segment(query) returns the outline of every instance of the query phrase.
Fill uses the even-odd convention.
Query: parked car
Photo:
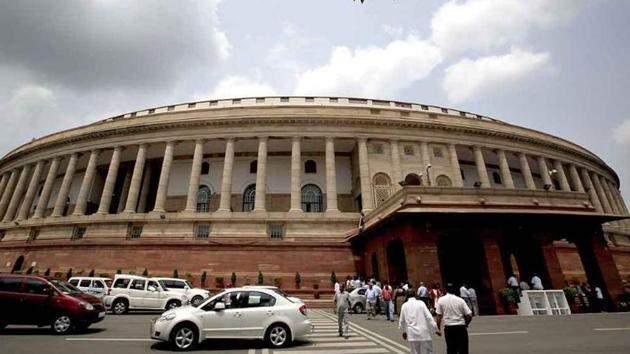
[[[254,289],[268,289],[276,292],[286,297],[291,301],[295,303],[305,303],[300,298],[296,297],[290,296],[285,292],[281,289],[275,286],[261,285],[247,285],[243,287],[245,288]]]
[[[115,314],[124,314],[130,310],[166,310],[178,307],[189,302],[185,295],[164,288],[155,280],[146,277],[131,275],[125,275],[117,274],[114,279],[112,286],[108,289],[108,293],[103,299],[105,306]]]
[[[185,279],[173,278],[155,277],[151,279],[157,280],[162,287],[172,291],[181,293],[185,295],[190,301],[193,306],[197,306],[200,304],[210,296],[210,292],[206,290],[199,288],[193,287],[191,283]]]
[[[351,309],[352,309],[354,313],[363,313],[366,308],[367,299],[366,294],[367,288],[356,288],[350,292],[349,297],[351,305]]]
[[[169,342],[178,350],[189,350],[207,338],[241,338],[264,339],[270,347],[275,348],[283,347],[311,332],[314,328],[307,317],[306,306],[301,303],[294,303],[279,293],[270,289],[258,288],[232,288],[225,290],[209,299],[198,307],[189,306],[167,311],[160,317],[152,320],[150,333],[152,338]]]
[[[105,307],[101,300],[91,295],[86,294],[69,284],[57,279],[48,279],[39,276],[4,274],[0,276],[0,308],[2,312],[0,316],[0,330],[10,324],[27,325],[34,325],[41,327],[50,325],[54,334],[66,334],[72,331],[85,329],[92,324],[105,319]]]
[[[111,278],[101,277],[72,277],[67,282],[71,284],[76,287],[80,290],[84,292],[102,299],[107,293],[108,288],[113,284]]]

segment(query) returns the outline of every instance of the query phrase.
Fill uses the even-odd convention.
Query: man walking
[[[467,327],[472,319],[472,312],[463,299],[454,295],[456,288],[451,282],[446,285],[446,294],[438,299],[436,307],[438,332],[440,330],[442,322],[444,323],[444,331],[447,348],[447,354],[468,354],[468,336]]]
[[[393,290],[389,284],[385,284],[382,291],[382,298],[383,300],[385,313],[387,320],[392,322],[394,321],[393,312],[394,314],[393,295]]]
[[[429,306],[429,292],[424,283],[422,282],[420,282],[420,284],[418,288],[418,292],[417,293],[419,300],[423,301],[428,308]]]
[[[460,287],[459,292],[460,290],[460,296],[465,302],[471,311],[472,311],[472,308],[471,295],[465,283]]]
[[[478,316],[479,314],[479,308],[478,304],[477,295],[475,289],[471,287],[469,287],[468,290],[470,297],[469,297],[472,307],[473,316]]]
[[[541,278],[536,274],[534,274],[531,280],[532,288],[534,290],[541,290],[545,289],[543,287]]]
[[[426,305],[423,301],[416,300],[413,290],[409,290],[407,295],[409,299],[402,305],[399,318],[399,327],[402,332],[402,339],[409,341],[411,354],[434,354],[431,335],[434,331],[437,335],[441,335],[435,321],[432,316]]]
[[[349,325],[347,317],[348,310],[351,304],[349,297],[349,293],[346,291],[345,286],[341,285],[338,293],[336,293],[334,297],[335,311],[338,317],[338,325],[339,337],[343,336],[348,337]]]
[[[366,304],[367,320],[372,320],[370,319],[375,318],[375,308],[378,294],[376,289],[373,287],[372,283],[368,283],[368,288],[365,293],[366,297]]]

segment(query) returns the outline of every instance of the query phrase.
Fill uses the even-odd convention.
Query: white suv
[[[313,327],[306,314],[306,306],[301,303],[295,303],[289,300],[284,296],[270,289],[232,288],[224,291],[212,297],[198,307],[188,306],[167,311],[160,317],[153,320],[151,324],[151,338],[169,342],[178,350],[189,350],[206,338],[235,338],[264,339],[270,347],[275,348],[287,346],[293,341],[313,331]]]
[[[162,287],[167,289],[171,291],[178,292],[185,295],[190,301],[193,306],[197,306],[207,299],[210,295],[209,291],[199,288],[194,288],[190,282],[186,280],[177,278],[171,278],[155,277],[151,279],[157,280]]]
[[[84,292],[97,297],[101,300],[107,293],[108,289],[111,285],[113,281],[109,278],[103,277],[73,277],[68,280],[68,282]]]
[[[155,280],[141,276],[129,275],[116,275],[113,283],[103,301],[108,309],[111,309],[114,314],[125,314],[129,309],[140,310],[164,310],[173,309],[189,302],[185,295],[165,289]]]

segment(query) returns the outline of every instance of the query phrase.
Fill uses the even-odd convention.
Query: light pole
[[[431,186],[431,181],[430,174],[431,164],[427,164],[425,167],[427,183],[428,186]]]

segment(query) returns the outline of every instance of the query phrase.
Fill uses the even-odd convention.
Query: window
[[[448,113],[448,109],[444,108],[441,108],[441,112],[444,113]]]
[[[265,102],[265,98],[256,98],[256,103],[263,103]]]
[[[306,97],[305,100],[305,102],[310,103],[314,102],[314,98],[312,97]]]
[[[210,229],[210,225],[208,224],[197,224],[195,232],[195,237],[198,239],[206,239],[209,237]]]
[[[383,154],[383,145],[378,143],[374,143],[372,144],[371,145],[371,149],[373,154]]]
[[[281,97],[280,101],[285,103],[288,102],[289,102],[289,97]]]
[[[278,240],[282,240],[284,236],[284,225],[282,224],[269,224],[268,230],[269,236],[272,239]]]
[[[135,239],[140,238],[141,234],[142,234],[143,226],[139,225],[130,225],[128,229],[128,233],[127,237],[130,239]]]
[[[232,104],[239,104],[241,103],[241,99],[233,99],[232,102]]]
[[[118,278],[120,279],[116,279],[112,287],[115,288],[127,288],[131,280],[126,278]]]
[[[203,185],[199,187],[199,188],[197,196],[197,212],[208,212],[209,210],[209,200],[211,193],[210,189],[207,186]]]
[[[493,172],[492,174],[493,180],[495,184],[502,184],[501,176],[497,172]]]
[[[246,293],[245,307],[251,308],[252,307],[270,307],[275,305],[276,299],[272,296],[268,294],[259,292],[250,291]]]
[[[250,162],[250,167],[249,169],[251,174],[253,174],[257,173],[257,160],[255,160]]]
[[[0,291],[7,292],[21,292],[22,284],[22,278],[16,277],[4,277],[0,278]]]
[[[444,157],[442,148],[438,147],[434,147],[433,149],[433,153],[434,157],[438,158],[442,158]]]
[[[75,226],[73,230],[73,233],[71,239],[74,240],[82,239],[83,238],[86,231],[86,227],[83,227]]]
[[[132,112],[131,114],[130,112],[130,117],[136,117],[136,112]]]
[[[91,281],[87,279],[84,279],[80,281],[78,286],[80,287],[84,287],[88,288],[90,287],[90,283]]]
[[[243,202],[242,211],[245,212],[251,211],[254,209],[255,203],[255,191],[256,187],[255,184],[251,184],[253,185],[248,186],[244,192],[243,195]]]
[[[322,212],[322,194],[321,189],[317,186],[313,184],[308,184],[302,187],[302,210],[305,212]]]
[[[25,286],[25,292],[30,294],[41,295],[47,295],[51,287],[45,282],[38,279],[26,279]]]
[[[105,287],[104,283],[100,280],[94,280],[92,283],[92,287],[95,288],[105,288]]]
[[[67,282],[76,287],[77,287],[79,283],[79,280],[77,279],[73,279]]]
[[[201,168],[201,175],[208,175],[209,173],[210,166],[208,162],[203,162]]]
[[[211,100],[213,101],[209,101],[209,106],[216,106],[218,105],[218,101],[216,100]]]
[[[143,279],[134,279],[132,283],[130,289],[137,290],[144,290],[145,288],[146,281]]]
[[[304,165],[304,173],[311,174],[317,173],[317,166],[315,161],[313,160],[307,160]]]
[[[167,289],[185,289],[186,285],[186,283],[182,281],[174,280],[161,280],[159,281],[162,286],[163,287]]]
[[[175,106],[168,106],[167,109],[167,111],[173,111],[175,108]]]
[[[421,181],[419,176],[416,174],[411,173],[406,176],[404,182],[405,180],[405,185],[412,186],[417,186],[421,185]]]
[[[188,106],[188,108],[194,108],[196,105],[196,103],[189,103]]]
[[[152,114],[155,113],[155,109],[149,109],[148,112],[148,114]]]
[[[338,103],[338,98],[329,98],[329,102],[332,103]]]
[[[421,109],[424,110],[428,110],[428,106],[426,105],[421,105]]]
[[[29,233],[28,241],[34,241],[38,238],[40,233],[40,229],[38,228],[31,228],[30,232]]]
[[[413,156],[414,154],[414,149],[413,145],[404,145],[403,150],[404,150],[404,154],[408,156]]]
[[[436,178],[436,182],[437,186],[442,187],[448,187],[452,186],[452,184],[451,179],[444,175],[441,175]]]
[[[149,282],[148,280],[147,289],[149,289],[151,287],[155,288],[157,290],[161,289],[160,288],[160,287],[156,281],[154,281],[150,280]]]

